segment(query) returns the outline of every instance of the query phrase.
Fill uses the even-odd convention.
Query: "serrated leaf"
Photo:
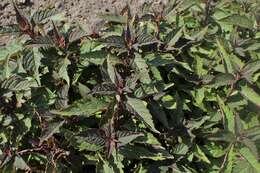
[[[112,81],[113,84],[116,84],[116,75],[115,71],[116,59],[118,59],[118,58],[110,54],[108,54],[106,60],[108,61],[106,62],[107,68],[108,77],[110,80],[108,81]]]
[[[141,32],[141,33],[137,35],[137,42],[139,46],[147,45],[152,44],[158,42],[158,41],[155,36],[149,34],[145,32]]]
[[[27,79],[17,75],[14,75],[4,81],[1,85],[1,88],[6,89],[13,91],[19,91],[31,89],[29,88],[32,86],[32,82],[31,81]]]
[[[112,83],[102,83],[104,84],[97,85],[92,89],[92,93],[94,94],[107,95],[111,95],[116,93],[116,88],[114,84]]]
[[[70,85],[70,78],[68,74],[68,70],[67,70],[69,65],[71,64],[70,60],[68,58],[64,58],[60,63],[58,69],[58,76],[62,79],[63,79],[68,83],[66,84]]]
[[[257,170],[260,170],[260,164],[253,154],[252,153],[248,148],[243,148],[239,150],[240,153],[251,165],[253,167]]]
[[[249,148],[251,152],[255,157],[256,158],[258,158],[258,151],[256,145],[256,143],[248,138],[244,138],[241,140],[239,141],[244,144],[247,148]]]
[[[246,16],[244,15],[233,14],[233,15],[226,17],[220,20],[221,22],[225,22],[225,23],[233,25],[238,26],[245,28],[252,29],[254,25],[254,22]]]
[[[40,144],[41,144],[45,141],[49,139],[52,135],[58,132],[59,132],[60,127],[66,122],[64,121],[60,121],[58,122],[48,122],[47,126],[44,129],[40,138]]]
[[[123,48],[125,48],[125,41],[122,36],[111,35],[113,36],[109,36],[105,38],[99,40],[100,42],[110,47]]]
[[[246,64],[243,68],[241,72],[241,73],[243,77],[249,79],[247,78],[251,78],[254,73],[260,70],[260,60],[253,60],[255,61],[251,61]]]
[[[215,144],[209,143],[211,144],[207,144],[201,148],[204,152],[206,155],[216,158],[220,158],[225,155],[225,151],[222,146],[220,146]]]
[[[238,136],[243,132],[244,128],[241,120],[239,115],[237,114],[235,114],[235,120],[234,118],[235,122],[235,134]]]
[[[55,114],[62,116],[90,116],[97,112],[102,110],[106,110],[109,103],[103,99],[91,98],[92,99],[87,98],[89,99],[83,99],[75,102],[70,105],[66,108],[61,110],[53,110],[51,111],[54,115]]]
[[[52,9],[48,9],[38,10],[35,12],[31,18],[33,21],[34,22],[37,24],[39,24],[45,21],[49,18],[57,14],[58,14],[57,10],[53,8]]]
[[[224,40],[219,38],[218,40],[217,38],[217,44],[219,51],[221,55],[220,55],[223,60],[224,60],[225,64],[224,63],[224,68],[227,74],[228,73],[233,74],[234,70],[232,63],[231,57],[228,53],[225,47],[224,48],[225,43],[224,45],[225,41]]]
[[[35,37],[33,40],[29,40],[25,42],[25,46],[35,47],[46,48],[55,47],[55,43],[50,36],[38,36],[39,37]]]
[[[39,69],[41,64],[41,60],[43,57],[43,56],[36,47],[31,49],[25,49],[23,52],[23,57],[22,61],[23,67],[28,73],[34,76],[34,77],[37,81],[39,85],[41,84],[40,79]]]
[[[119,145],[122,146],[127,144],[134,140],[138,137],[143,136],[143,134],[142,133],[127,131],[117,131],[116,134],[116,136],[119,142]]]
[[[260,137],[260,126],[257,126],[253,127],[243,131],[242,135],[247,137],[255,141],[256,139],[257,141]]]
[[[202,30],[195,34],[191,36],[191,39],[195,41],[200,41],[205,38],[206,33],[207,35],[208,30],[208,26],[207,26],[202,29]]]
[[[134,110],[135,114],[137,114],[137,117],[147,126],[153,131],[157,133],[161,133],[160,132],[156,130],[152,119],[152,116],[149,111],[146,107],[144,103],[144,101],[138,99],[127,97],[127,102],[132,109]]]
[[[149,68],[144,58],[142,58],[140,54],[135,54],[135,57],[134,62],[136,66],[136,70],[140,78],[139,79],[142,83],[147,84],[151,83],[152,80],[151,79],[149,73]]]
[[[162,147],[159,146],[149,147],[135,146],[127,145],[121,148],[120,147],[119,153],[125,156],[126,158],[131,159],[149,159],[157,161],[162,160],[169,159],[173,159],[174,157],[170,154],[169,154],[167,150],[166,150]]]
[[[258,173],[258,171],[254,169],[248,161],[244,160],[237,160],[233,166],[232,173]]]
[[[9,25],[7,26],[0,26],[0,35],[10,34],[19,33],[22,31],[20,30],[18,25]]]
[[[94,51],[92,52],[88,52],[80,55],[83,61],[82,60],[81,64],[84,64],[85,61],[98,65],[102,65],[104,63],[106,56],[107,58],[107,53],[103,51]]]
[[[236,81],[233,75],[228,73],[222,73],[217,75],[213,78],[213,79],[209,84],[210,87],[215,87],[217,88],[223,86],[231,85],[235,83]]]
[[[230,173],[232,172],[234,161],[235,157],[234,159],[235,155],[234,150],[234,146],[232,145],[229,150],[228,153],[227,160],[225,164],[225,172]]]
[[[189,152],[189,148],[186,144],[180,143],[182,144],[179,144],[175,146],[174,145],[173,153],[177,155],[183,155],[187,154],[188,150]]]
[[[222,99],[218,96],[217,98],[220,109],[221,109],[225,116],[227,128],[229,131],[235,133],[235,116],[232,110],[226,105]]]
[[[58,109],[66,108],[68,105],[68,97],[69,89],[69,85],[64,84],[64,85],[59,87],[57,93],[56,92],[57,96],[57,97],[55,101],[55,108]]]
[[[82,30],[77,28],[77,29],[72,30],[69,34],[68,41],[69,39],[69,43],[71,43],[80,39],[85,36],[86,36],[86,33]]]
[[[242,81],[240,82],[239,83],[239,90],[243,97],[244,97],[248,100],[255,104],[259,107],[260,105],[260,95],[252,88],[246,83],[247,82]]]
[[[23,53],[23,65],[24,69],[30,72],[38,73],[38,70],[40,66],[41,62],[40,62],[42,57],[44,56],[37,50],[39,49],[34,48],[32,49],[25,49]]]
[[[169,39],[168,46],[172,47],[175,46],[175,45],[182,36],[183,34],[184,27],[180,28],[170,40]]]
[[[98,130],[93,129],[85,131],[80,134],[76,134],[66,129],[67,130],[63,130],[63,131],[65,138],[71,143],[69,144],[76,148],[80,150],[78,151],[98,151],[105,147],[105,141],[101,135]]]

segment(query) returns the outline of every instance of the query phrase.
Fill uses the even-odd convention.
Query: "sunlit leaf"
[[[155,128],[152,118],[152,116],[147,108],[146,109],[145,103],[144,101],[137,99],[128,97],[127,100],[128,100],[127,102],[133,110],[139,119],[147,126],[152,130],[155,132],[159,133]]]
[[[53,110],[51,111],[54,115],[55,114],[63,116],[90,116],[97,112],[102,110],[106,110],[107,107],[109,103],[102,99],[93,98],[89,99],[83,99],[75,102],[70,105],[66,108],[62,110]]]
[[[257,170],[260,170],[260,164],[253,154],[252,153],[248,148],[241,148],[239,152],[241,153],[241,154],[251,165],[253,167]]]

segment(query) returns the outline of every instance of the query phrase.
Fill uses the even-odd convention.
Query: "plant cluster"
[[[17,24],[0,27],[0,34],[11,34],[13,39],[4,47],[0,47],[0,172],[63,172],[96,172],[115,173],[132,172],[138,173],[153,172],[181,172],[195,173],[199,172],[256,173],[260,171],[259,153],[260,149],[260,79],[260,2],[253,0],[170,0],[167,5],[160,4],[156,6],[152,3],[145,3],[137,14],[133,13],[130,6],[126,5],[118,14],[109,14],[100,16],[104,21],[101,26],[91,33],[86,32],[81,25],[68,23],[53,9],[42,9],[26,14],[13,2],[16,14]]]

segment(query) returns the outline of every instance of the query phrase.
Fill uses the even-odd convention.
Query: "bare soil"
[[[128,2],[134,11],[138,10],[138,9],[144,2],[153,1],[160,1],[158,0],[16,0],[20,8],[24,9],[26,11],[40,9],[38,8],[54,7],[60,12],[65,13],[65,14],[70,22],[81,22],[79,23],[89,28],[85,29],[91,29],[93,25],[94,25],[99,21],[98,14],[113,13],[117,10],[122,9]],[[11,24],[15,23],[15,13],[11,4],[9,0],[0,0],[0,26]],[[8,39],[8,37],[0,37],[0,46],[4,45]]]

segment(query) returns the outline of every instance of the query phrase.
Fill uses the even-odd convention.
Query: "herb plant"
[[[133,13],[130,5],[126,5],[123,10],[115,14],[100,15],[104,22],[96,31],[88,32],[80,25],[68,23],[53,9],[40,9],[27,16],[13,1],[14,9],[16,13],[17,24],[0,27],[0,35],[10,34],[12,38],[5,47],[0,47],[0,172],[63,172],[133,172],[137,173],[152,172],[188,172],[192,173],[203,172],[239,172],[256,173],[260,171],[259,153],[260,149],[260,79],[260,18],[259,14],[260,2],[253,0],[248,1],[240,0],[229,1],[199,0],[171,0],[166,4],[145,3],[138,13]]]

